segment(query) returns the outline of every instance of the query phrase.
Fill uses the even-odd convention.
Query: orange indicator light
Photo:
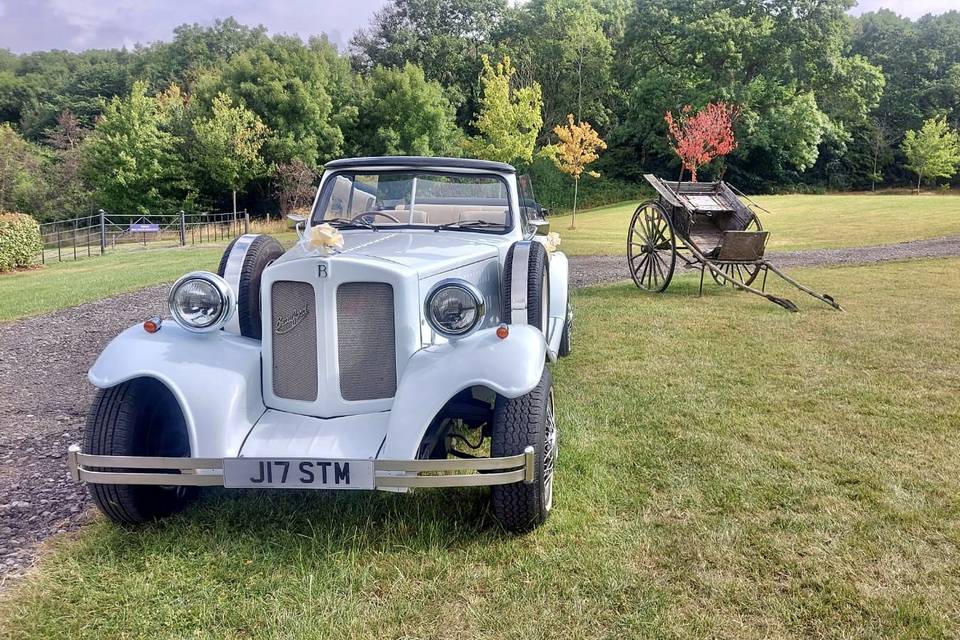
[[[509,334],[509,327],[504,324],[500,324],[496,330],[496,334],[498,338],[502,339],[506,339]]]

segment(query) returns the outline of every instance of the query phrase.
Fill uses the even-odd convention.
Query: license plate
[[[224,486],[230,488],[328,489],[374,489],[374,461],[368,460],[279,459],[275,458],[234,458],[223,460]]]

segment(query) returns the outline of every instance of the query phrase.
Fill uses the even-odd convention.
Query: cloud
[[[195,0],[185,3],[162,0],[20,0],[14,3],[0,2],[0,16],[6,8],[6,15],[0,23],[0,48],[9,48],[15,52],[51,49],[111,48],[171,39],[174,27],[184,23],[212,24],[215,19],[232,16],[242,23],[254,26],[261,23],[272,33],[285,33],[304,37],[326,33],[340,46],[345,46],[353,33],[365,25],[374,12],[384,4],[386,0],[353,0],[349,2],[318,2],[314,0]]]

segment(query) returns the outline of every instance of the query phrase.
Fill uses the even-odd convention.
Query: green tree
[[[580,0],[532,0],[519,6],[504,30],[504,44],[511,49],[519,76],[528,82],[535,80],[542,88],[544,122],[562,122],[568,113],[575,113],[578,119],[590,120],[603,129],[612,123],[612,109],[619,92],[613,73],[614,50],[611,38],[604,30],[604,17],[593,3]],[[546,131],[540,141],[546,142]]]
[[[494,53],[496,36],[508,11],[507,0],[393,0],[375,14],[368,29],[358,32],[351,42],[354,65],[368,75],[377,66],[399,68],[410,62],[424,70],[426,78],[441,83],[452,103],[458,107],[458,122],[465,127],[473,116],[479,97],[477,77],[481,67],[481,55]]]
[[[50,158],[43,169],[44,180],[43,191],[44,217],[69,218],[89,215],[94,208],[89,187],[80,172],[82,143],[89,131],[80,126],[79,119],[67,109],[58,116],[56,127],[47,133],[46,141],[50,148]]]
[[[960,166],[960,134],[949,127],[944,118],[932,118],[924,122],[919,132],[913,130],[907,131],[901,147],[907,159],[907,167],[918,175],[917,188],[919,192],[923,177],[934,178],[938,177],[951,178]]]
[[[333,117],[333,103],[329,89],[331,77],[327,57],[319,48],[306,46],[298,37],[278,36],[240,52],[221,68],[207,71],[199,75],[194,87],[194,98],[198,103],[197,110],[210,110],[215,97],[222,92],[229,95],[234,102],[254,112],[270,130],[263,150],[265,161],[270,165],[299,158],[314,168],[328,158],[339,156],[343,148],[343,134]]]
[[[195,148],[199,164],[215,182],[232,191],[233,213],[237,212],[237,191],[245,188],[250,181],[264,173],[266,166],[261,155],[261,149],[269,131],[257,115],[241,106],[234,106],[230,97],[220,93],[214,100],[211,117],[194,121]]]
[[[0,123],[0,212],[17,211],[34,213],[38,188],[37,180],[40,164],[39,156],[30,143],[25,140],[7,123]]]
[[[445,155],[455,152],[459,145],[461,132],[456,125],[454,110],[439,83],[427,80],[422,69],[409,63],[401,69],[376,68],[372,72],[367,93],[360,114],[360,133],[366,141],[365,151],[372,155],[422,155],[426,156]]]
[[[502,61],[493,65],[485,54],[482,58],[483,68],[480,81],[483,88],[478,117],[473,124],[480,134],[467,140],[465,146],[467,153],[475,157],[509,163],[521,162],[528,163],[532,161],[534,147],[543,123],[541,112],[543,103],[540,86],[535,82],[528,86],[516,88],[510,86],[516,72],[508,55]]]
[[[184,175],[182,157],[183,139],[170,131],[170,114],[158,98],[147,95],[145,82],[136,82],[128,96],[114,98],[106,105],[93,133],[85,140],[81,148],[81,172],[93,187],[99,206],[113,212],[154,212],[179,208],[192,200],[194,189]]]

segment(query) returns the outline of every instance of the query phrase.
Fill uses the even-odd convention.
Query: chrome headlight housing
[[[202,333],[214,331],[222,328],[232,315],[236,306],[233,291],[225,280],[219,276],[208,272],[198,271],[186,274],[176,281],[172,287],[168,299],[169,309],[172,317],[183,328],[193,332]]]
[[[425,303],[425,316],[431,327],[438,333],[448,338],[457,338],[465,336],[479,326],[484,317],[485,307],[483,296],[475,286],[463,280],[449,279],[437,283],[427,295]]]

